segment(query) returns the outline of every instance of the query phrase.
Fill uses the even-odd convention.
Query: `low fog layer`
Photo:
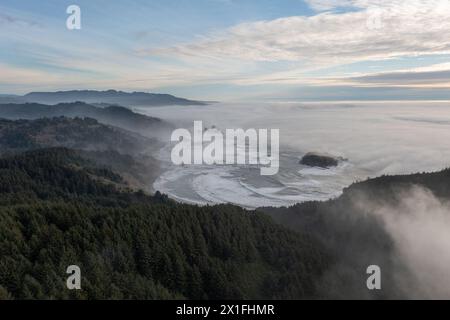
[[[238,171],[227,168],[215,168],[200,166],[181,169],[170,165],[169,151],[160,156],[168,165],[168,173],[161,178],[156,187],[176,198],[200,203],[230,202],[249,207],[290,205],[298,202],[310,200],[325,200],[339,195],[343,188],[356,181],[385,174],[403,174],[444,169],[450,164],[450,127],[449,103],[439,102],[389,102],[367,103],[303,103],[215,104],[207,106],[163,107],[135,110],[173,122],[176,127],[191,128],[194,120],[202,120],[207,127],[216,126],[220,131],[229,128],[257,128],[280,129],[281,150],[279,175],[270,181],[261,181],[255,173],[243,169]],[[309,152],[323,152],[350,160],[344,165],[330,170],[317,170],[298,165],[299,158]],[[189,187],[195,190],[187,195],[185,189]],[[176,189],[183,179],[183,190]],[[169,134],[165,140],[170,141]],[[245,193],[246,197],[239,196]]]
[[[406,174],[420,172],[438,171],[450,165],[450,120],[448,103],[428,102],[385,102],[378,103],[301,104],[297,103],[248,105],[215,105],[198,108],[160,108],[149,110],[149,114],[169,121],[180,127],[191,128],[193,120],[203,120],[206,126],[215,126],[221,130],[228,128],[279,128],[281,141],[281,174],[277,177],[279,182],[288,185],[286,170],[291,172],[292,180],[300,180],[303,188],[296,189],[297,195],[273,197],[269,197],[261,191],[266,182],[253,176],[251,182],[246,170],[239,171],[240,176],[234,176],[224,167],[197,166],[182,168],[168,165],[164,180],[171,187],[179,185],[179,189],[164,190],[181,200],[203,203],[225,202],[231,199],[236,203],[251,207],[273,205],[279,206],[307,200],[325,200],[340,193],[345,187],[358,180],[389,174]],[[374,186],[380,193],[377,197],[371,192],[351,194],[350,198],[328,204],[306,205],[286,210],[267,209],[278,221],[301,232],[311,232],[336,254],[339,261],[323,279],[329,297],[368,298],[450,298],[450,204],[448,195],[436,195],[424,186],[416,185],[385,193],[384,185]],[[310,151],[324,152],[349,159],[347,167],[327,170],[304,168],[297,161],[283,162],[283,157],[298,158]],[[371,264],[381,265],[383,292],[379,293],[369,292],[365,286],[365,268]],[[328,217],[324,221],[319,216]]]
[[[386,229],[394,241],[395,249],[397,253],[398,263],[411,273],[412,278],[405,277],[404,273],[398,272],[394,276],[402,285],[410,298],[443,299],[450,299],[450,204],[435,197],[432,192],[421,187],[416,186],[400,195],[401,202],[394,206],[385,206],[374,209],[374,213],[382,218]],[[364,202],[361,206],[366,206],[369,204]]]

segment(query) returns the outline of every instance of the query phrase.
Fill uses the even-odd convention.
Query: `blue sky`
[[[300,100],[431,99],[450,99],[450,43],[448,39],[450,7],[448,0],[241,0],[193,0],[113,1],[99,0],[75,1],[47,0],[43,1],[3,0],[0,4],[0,93],[24,93],[32,91],[80,89],[114,89],[165,92],[197,99],[220,100],[296,99]],[[81,30],[67,30],[66,25],[66,8],[74,3],[81,8]]]

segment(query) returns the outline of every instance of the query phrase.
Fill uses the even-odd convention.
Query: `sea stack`
[[[338,166],[339,162],[341,159],[330,155],[317,153],[313,152],[309,152],[311,153],[307,153],[300,161],[300,164],[312,167],[329,168]]]

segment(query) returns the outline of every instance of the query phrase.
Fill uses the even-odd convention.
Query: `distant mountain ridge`
[[[176,105],[206,105],[206,102],[190,100],[178,97],[168,94],[161,94],[142,92],[128,92],[113,90],[100,91],[94,90],[72,90],[68,91],[44,92],[33,92],[20,96],[4,95],[0,96],[0,103],[20,103],[29,102],[49,104],[67,103],[79,101],[98,104],[104,103],[109,104],[116,104],[128,106],[153,106]]]

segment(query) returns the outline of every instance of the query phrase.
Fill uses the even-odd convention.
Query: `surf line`
[[[226,129],[224,134],[220,131],[214,128],[208,129],[204,129],[202,121],[194,121],[193,134],[188,130],[182,128],[174,130],[171,136],[171,142],[178,142],[173,148],[171,154],[171,160],[176,165],[252,165],[259,165],[261,175],[268,176],[277,174],[279,170],[279,129]]]

